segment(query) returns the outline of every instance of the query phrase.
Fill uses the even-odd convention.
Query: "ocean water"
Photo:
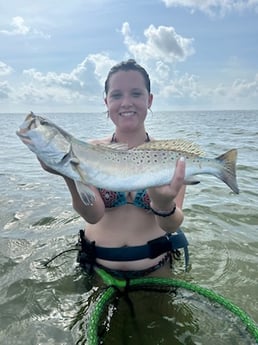
[[[79,269],[76,263],[76,251],[59,257],[47,270],[43,265],[44,261],[66,249],[72,248],[76,242],[78,230],[84,226],[84,222],[72,209],[70,196],[61,178],[44,172],[40,167],[36,158],[20,141],[15,133],[26,114],[0,114],[0,140],[1,144],[0,157],[0,339],[0,345],[87,344],[86,333],[88,308],[99,293],[98,284]],[[193,112],[157,112],[148,115],[146,126],[148,133],[156,138],[183,138],[191,140],[200,145],[209,157],[214,157],[232,148],[238,148],[237,174],[240,194],[236,195],[222,182],[211,176],[202,176],[200,185],[188,186],[184,207],[185,218],[183,228],[190,243],[191,267],[190,272],[184,273],[182,261],[176,264],[173,277],[183,279],[210,289],[224,296],[244,310],[258,324],[258,125],[258,111],[197,111]],[[253,344],[254,340],[250,337],[240,321],[220,307],[187,291],[180,291],[176,294],[147,292],[132,292],[135,317],[131,315],[130,309],[123,297],[109,312],[109,320],[103,340],[104,344],[231,344]],[[113,125],[105,114],[45,114],[52,120],[79,138],[84,139],[103,137],[113,132]]]

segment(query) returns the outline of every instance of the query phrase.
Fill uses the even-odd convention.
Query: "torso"
[[[95,224],[87,224],[85,231],[85,234],[88,240],[93,241],[99,246],[112,247],[134,246],[146,244],[148,241],[164,235],[165,233],[158,225],[153,214],[147,208],[141,207],[137,207],[134,203],[137,196],[137,192],[130,192],[125,194],[126,202],[119,206],[106,208],[105,214],[99,222]],[[140,270],[148,268],[157,264],[164,256],[164,254],[154,259],[148,259],[126,262],[114,262],[97,259],[98,263],[112,269],[125,270]],[[95,144],[106,144],[110,143],[110,138],[94,141]]]
[[[147,243],[148,241],[158,237],[164,235],[164,231],[157,225],[154,219],[154,215],[148,211],[141,209],[129,204],[116,208],[106,209],[105,215],[103,217],[97,224],[87,224],[86,229],[86,237],[91,241],[95,241],[96,245],[108,247],[118,247],[143,245]],[[147,259],[138,261],[124,262],[115,262],[100,260],[96,260],[101,264],[110,268],[130,270],[137,270],[149,267],[159,262],[163,256],[163,255],[153,260]]]

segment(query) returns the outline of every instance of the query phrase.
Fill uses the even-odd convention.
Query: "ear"
[[[152,105],[153,99],[153,95],[151,92],[149,95],[148,103],[148,107],[149,109]]]
[[[105,96],[104,100],[106,107],[107,105],[107,98]]]

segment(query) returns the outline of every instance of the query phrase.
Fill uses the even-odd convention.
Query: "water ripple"
[[[0,304],[1,308],[0,323],[0,343],[6,345],[44,344],[51,345],[85,344],[85,329],[87,322],[87,312],[99,293],[99,285],[76,268],[76,251],[60,257],[46,270],[43,265],[46,260],[66,249],[73,247],[76,242],[78,229],[84,227],[84,222],[72,209],[70,196],[61,179],[43,172],[36,159],[20,142],[14,133],[24,118],[24,114],[16,115],[12,114],[0,127],[0,135],[3,140],[0,153],[3,164],[0,174],[0,202],[1,206],[0,229]],[[199,144],[209,157],[215,157],[231,148],[238,148],[237,177],[241,194],[235,195],[220,181],[210,176],[202,176],[200,185],[188,187],[184,207],[185,218],[183,228],[190,243],[191,269],[189,273],[183,272],[183,262],[179,262],[174,272],[175,276],[211,289],[231,300],[247,312],[254,320],[258,321],[258,303],[257,299],[258,235],[258,118],[257,111],[197,112],[161,112],[147,118],[147,131],[156,138],[186,138]],[[251,344],[242,325],[220,308],[191,293],[181,292],[176,295],[168,293],[157,294],[138,292],[132,296],[136,310],[136,320],[132,318],[127,304],[123,298],[107,310],[108,322],[104,322],[102,329],[109,329],[105,338],[105,344],[172,344],[222,344]],[[72,133],[81,138],[102,137],[113,132],[111,121],[103,121],[103,114],[50,114],[51,118]],[[85,116],[87,116],[87,129],[85,125]]]

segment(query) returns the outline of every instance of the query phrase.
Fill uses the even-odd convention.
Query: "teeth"
[[[122,116],[127,117],[134,115],[134,112],[124,112],[119,114]]]

